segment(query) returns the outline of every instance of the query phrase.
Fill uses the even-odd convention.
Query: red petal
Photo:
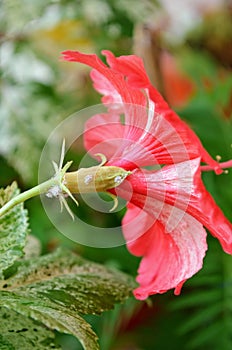
[[[127,104],[136,104],[146,106],[146,99],[143,93],[137,89],[131,88],[125,80],[123,75],[108,67],[94,54],[84,54],[80,52],[76,51],[65,51],[62,52],[64,60],[79,62],[88,65],[98,71],[102,76],[101,81],[99,81],[97,89],[103,89],[110,84],[113,88],[112,92],[115,94],[115,89],[120,96],[123,102]],[[103,76],[108,80],[108,82],[104,82]]]
[[[147,75],[144,67],[143,60],[139,57],[135,55],[121,56],[116,58],[111,52],[107,50],[103,50],[102,53],[106,56],[108,64],[114,69],[119,72],[126,76],[127,76],[129,84],[134,87],[137,88],[145,88],[150,86],[150,81]]]
[[[170,289],[175,288],[175,294],[179,294],[181,287],[185,281],[201,269],[204,256],[207,249],[206,238],[206,232],[200,223],[186,213],[172,232],[166,228],[167,221],[166,218],[169,217],[171,207],[167,205],[164,208],[159,220],[155,221],[150,227],[144,226],[144,222],[150,222],[150,217],[145,212],[140,210],[134,206],[130,205],[126,214],[123,220],[123,230],[126,240],[132,231],[136,240],[128,243],[129,250],[134,254],[143,256],[138,272],[138,276],[137,280],[140,285],[134,292],[136,298],[143,300],[150,295],[158,293],[163,293]],[[137,219],[139,215],[142,219],[139,226]],[[172,220],[176,220],[173,215]]]
[[[153,233],[150,229],[154,224],[154,218],[136,206],[131,203],[127,203],[127,211],[123,218],[122,222],[123,228],[123,232],[127,245],[128,250],[135,256],[141,256],[145,255],[149,248],[152,243],[153,237]]]
[[[91,78],[94,83],[94,87],[96,91],[97,91],[103,95],[102,102],[105,104],[112,105],[112,110],[113,108],[116,110],[122,111],[122,100],[121,96],[109,80],[95,69],[93,69],[90,74]]]
[[[157,114],[162,114],[167,121],[174,126],[179,135],[184,136],[183,140],[187,138],[187,139],[193,143],[198,149],[198,155],[195,156],[201,156],[202,161],[203,161],[210,165],[215,171],[218,174],[223,173],[217,161],[214,160],[204,148],[201,143],[201,142],[194,132],[189,128],[187,124],[183,122],[175,112],[171,110],[166,102],[156,89],[152,85],[146,73],[142,60],[138,57],[134,55],[128,56],[122,56],[117,58],[109,51],[102,51],[107,56],[107,60],[111,67],[116,71],[124,75],[128,78],[128,83],[134,88],[147,88],[149,92],[150,99],[155,103],[155,109]]]
[[[123,125],[121,125],[119,116],[115,114],[97,114],[88,120],[85,125],[84,140],[84,144],[89,153],[94,157],[96,153],[101,153],[105,155],[107,159],[111,159],[120,147],[123,139],[124,129]]]
[[[194,180],[194,191],[190,199],[189,205],[187,210],[192,216],[197,217],[200,222],[210,231],[212,235],[218,239],[222,246],[225,252],[232,255],[232,225],[224,215],[220,208],[218,207],[210,193],[206,190],[204,185],[201,179],[201,175],[199,169]]]
[[[120,95],[125,116],[124,140],[131,140],[131,141],[122,142],[120,147],[115,155],[116,159],[123,158],[124,167],[128,169],[134,162],[138,167],[147,165],[160,164],[168,164],[186,160],[190,158],[194,158],[198,156],[198,149],[186,133],[182,131],[180,127],[171,123],[164,118],[163,114],[157,114],[156,110],[156,106],[150,99],[149,112],[146,107],[147,101],[144,94],[137,88],[131,87],[128,82],[124,80],[124,75],[103,64],[96,55],[87,55],[71,51],[67,51],[63,53],[65,60],[82,62],[89,65],[94,68],[91,74],[94,81],[95,88],[100,92],[105,94],[104,98],[104,102],[120,102]],[[134,61],[136,65],[136,69],[140,67],[141,60],[137,57]],[[122,166],[122,161],[114,165]],[[95,138],[88,134],[92,141]],[[116,104],[116,110],[121,105]],[[111,111],[114,104],[109,106]],[[108,61],[110,61],[108,52]],[[144,76],[146,75],[144,70]]]
[[[117,194],[133,203],[144,210],[155,218],[159,217],[162,207],[166,204],[173,206],[173,209],[177,208],[181,209],[182,215],[186,212],[206,227],[220,242],[225,252],[232,254],[232,225],[224,215],[211,196],[206,190],[201,180],[199,166],[199,159],[190,160],[190,161],[164,167],[158,171],[134,171],[117,189]],[[179,221],[183,218],[180,216]]]
[[[119,135],[121,143],[117,142],[117,152],[112,156],[111,163],[129,169],[128,164],[134,164],[139,167],[157,164],[172,164],[188,160],[192,158],[196,158],[197,154],[195,146],[188,138],[178,134],[175,128],[161,115],[157,115],[153,112],[149,113],[149,117],[147,117],[147,112],[143,107],[133,105],[127,106],[128,118],[124,125],[121,124],[118,117],[110,114],[109,113],[107,122],[107,114],[105,114],[105,122],[103,125],[102,121],[97,125],[98,118],[91,118],[88,124],[90,127],[91,123],[98,129],[97,133],[99,134],[99,128],[102,127],[102,132],[105,136],[105,140],[111,141],[116,138],[111,123],[114,123],[113,127],[120,128],[123,130],[123,138],[121,134]],[[85,135],[85,139],[90,138],[89,143],[94,143],[95,134],[93,126],[92,128],[91,126],[92,132]],[[103,148],[100,152],[104,153]],[[117,163],[114,162],[117,158]],[[119,125],[116,124],[118,120]]]
[[[149,132],[143,131],[147,128],[136,127],[136,116],[133,121],[134,125],[122,125],[117,115],[109,114],[104,114],[104,119],[98,115],[89,119],[84,136],[85,140],[85,145],[88,150],[94,145],[98,148],[98,152],[110,154],[111,159],[109,163],[128,169],[133,169],[139,167],[157,164],[168,164],[177,163],[181,161],[188,160],[194,156],[194,152],[190,153],[191,144],[186,140],[181,139],[174,128],[161,116],[156,116],[150,127]],[[133,111],[141,111],[140,113],[133,113],[139,116],[143,114],[141,108],[134,106]],[[107,144],[111,144],[110,150],[107,149]],[[111,152],[114,148],[115,153]]]

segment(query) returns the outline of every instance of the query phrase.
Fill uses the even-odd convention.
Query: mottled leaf
[[[96,335],[92,330],[90,326],[80,315],[87,314],[99,314],[105,310],[113,309],[115,303],[122,302],[130,296],[132,290],[135,286],[131,278],[120,272],[108,269],[101,265],[90,262],[70,252],[63,249],[59,249],[54,253],[31,259],[18,261],[14,275],[7,279],[0,282],[0,305],[6,305],[20,313],[41,322],[50,328],[76,336],[80,341],[84,349],[93,350],[99,349]]]
[[[3,274],[3,271],[13,264],[15,260],[16,260],[23,256],[23,250],[26,243],[26,239],[28,230],[28,226],[27,211],[23,208],[23,204],[19,204],[13,208],[3,216],[0,219],[0,278]],[[0,189],[0,208],[11,199],[19,193],[19,190],[15,182],[10,186],[5,189]]]
[[[99,350],[98,340],[97,336],[91,328],[91,327],[82,317],[75,313],[67,309],[60,307],[60,308],[54,303],[50,302],[44,303],[42,300],[41,302],[37,299],[30,295],[24,297],[20,297],[13,293],[7,292],[1,292],[0,306],[1,305],[7,304],[9,308],[13,309],[24,316],[29,317],[41,322],[49,328],[57,330],[61,332],[71,334],[77,337],[85,350]],[[24,348],[21,349],[25,350]]]
[[[135,285],[131,278],[124,274],[117,271],[111,270],[101,265],[90,262],[70,252],[63,249],[59,249],[51,254],[29,260],[18,262],[17,273],[7,280],[0,282],[0,288],[13,291],[23,296],[29,293],[39,300],[46,300],[55,302],[59,305],[84,314],[98,314],[105,310],[112,309],[115,303],[124,301],[130,294]]]
[[[48,328],[34,320],[16,312],[16,311],[1,307],[0,310],[0,322],[1,326],[0,333],[0,350],[17,350],[21,349],[26,350],[43,350],[52,349],[57,350],[61,349],[54,341],[54,333],[48,329]]]
[[[42,247],[41,248],[41,243],[39,240],[39,239],[32,235],[28,235],[27,237],[26,244],[24,248],[24,259],[29,259],[34,257],[38,257],[41,253]]]

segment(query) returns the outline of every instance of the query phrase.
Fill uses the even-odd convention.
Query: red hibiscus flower
[[[98,153],[104,154],[107,159],[106,165],[119,167],[132,172],[119,186],[109,191],[120,196],[128,201],[127,210],[122,222],[122,227],[129,251],[136,256],[142,256],[137,279],[139,286],[134,292],[136,298],[142,300],[155,293],[162,293],[175,287],[175,294],[179,294],[183,283],[200,269],[207,249],[205,227],[219,240],[225,252],[232,254],[232,226],[205,188],[201,178],[201,161],[206,163],[205,170],[212,169],[219,175],[222,171],[222,165],[211,158],[193,131],[169,107],[162,97],[151,84],[147,76],[141,59],[136,56],[124,56],[116,58],[110,51],[103,51],[109,65],[105,65],[96,55],[88,55],[73,51],[64,51],[63,55],[65,60],[83,63],[92,67],[91,76],[96,90],[104,95],[102,100],[107,108],[107,112],[93,116],[87,123],[84,137],[85,147],[91,155]],[[225,166],[231,165],[229,161]],[[121,117],[123,113],[124,122]]]

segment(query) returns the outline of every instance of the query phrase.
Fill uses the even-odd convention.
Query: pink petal
[[[184,215],[181,221],[172,231],[167,231],[166,226],[166,217],[169,217],[170,206],[166,205],[161,215],[159,220],[154,221],[152,225],[148,228],[142,223],[150,221],[150,216],[143,211],[132,205],[130,205],[126,214],[123,220],[123,230],[126,240],[132,231],[136,240],[128,243],[127,244],[129,250],[134,254],[143,256],[138,272],[137,280],[140,285],[134,292],[136,298],[142,300],[146,299],[150,295],[158,293],[163,293],[170,289],[175,288],[175,294],[179,294],[183,283],[201,269],[204,256],[207,249],[206,238],[206,232],[200,223],[186,213]],[[138,225],[137,218],[138,214],[142,219],[140,225]]]
[[[102,137],[112,143],[114,138],[117,145],[115,148],[115,154],[111,154],[111,163],[129,169],[131,164],[135,164],[133,168],[157,164],[171,164],[197,157],[197,153],[192,142],[187,138],[184,139],[162,115],[156,116],[155,113],[149,115],[150,121],[147,117],[146,110],[138,106],[130,106],[126,108],[128,113],[133,119],[129,125],[127,120],[124,125],[121,124],[118,117],[112,112],[108,114],[104,114],[105,118],[104,124],[98,117],[94,117],[89,120],[87,129],[92,129],[85,135],[86,145],[95,143],[99,140],[100,128],[102,128]],[[114,132],[113,128],[122,129],[120,134]],[[103,144],[101,153],[104,153]],[[150,130],[146,131],[148,125]],[[115,139],[120,138],[120,142]],[[144,122],[148,123],[145,126]],[[96,127],[96,133],[94,129]]]
[[[112,109],[122,111],[122,100],[121,96],[109,80],[95,69],[93,69],[90,74],[92,81],[93,81],[95,90],[105,96],[101,99],[104,104],[108,104],[110,107],[112,104]]]
[[[104,101],[113,102],[120,102],[120,98],[123,103],[122,108],[125,114],[124,140],[131,140],[126,142],[126,144],[122,142],[121,146],[117,151],[112,161],[122,158],[125,168],[129,169],[132,163],[135,163],[137,167],[156,164],[169,164],[197,157],[199,155],[198,148],[192,141],[179,125],[168,121],[163,115],[163,110],[161,114],[157,114],[157,105],[150,100],[148,110],[146,108],[147,100],[144,94],[140,89],[131,87],[125,79],[123,74],[112,69],[103,64],[96,55],[87,55],[71,51],[67,51],[63,53],[65,59],[71,61],[78,61],[89,65],[94,68],[91,74],[94,81],[95,88],[100,92],[105,94]],[[89,133],[88,135],[93,143],[94,137]],[[109,106],[111,112],[114,104]],[[116,111],[120,105],[120,103],[116,105]],[[122,161],[116,164],[122,166]],[[140,62],[139,57],[135,62]],[[179,120],[180,125],[183,123]],[[136,67],[138,69],[139,63]]]
[[[139,56],[133,55],[121,56],[116,58],[113,54],[113,53],[108,50],[103,50],[102,53],[106,56],[109,66],[126,76],[127,76],[128,80],[128,83],[136,88],[145,88],[150,86],[150,81],[146,73],[143,61]]]
[[[199,167],[200,158],[195,159],[163,167],[160,170],[154,171],[141,170],[137,169],[132,172],[117,189],[117,194],[122,197],[138,206],[147,212],[153,215],[162,210],[162,206],[166,203],[178,207],[183,210],[187,210],[190,199],[194,190],[194,177]],[[156,206],[158,205],[160,209]]]
[[[172,216],[176,208],[180,209],[180,217],[176,219],[176,226],[181,221],[185,212],[193,217],[207,228],[220,242],[225,252],[232,254],[232,225],[224,215],[220,208],[216,204],[212,197],[205,188],[200,176],[199,163],[199,159],[196,159],[174,165],[167,166],[158,171],[147,171],[135,170],[117,189],[117,194],[139,207],[157,219],[162,211],[164,206],[168,204],[173,207],[173,211],[168,219],[172,223]]]
[[[93,157],[98,153],[104,154],[108,158],[106,159],[111,159],[120,147],[123,139],[124,130],[124,126],[120,123],[120,119],[118,115],[114,114],[109,114],[98,114],[92,117],[87,121],[85,125],[84,138],[84,146]]]
[[[205,188],[204,184],[201,179],[201,175],[199,169],[195,177],[194,186],[195,186],[194,191],[190,199],[189,205],[187,210],[191,215],[195,217],[210,231],[212,235],[218,239],[224,250],[227,254],[232,254],[232,225],[229,221],[224,215],[220,208],[218,207],[213,198],[210,194]]]
[[[123,232],[127,245],[128,250],[135,256],[141,256],[145,255],[149,248],[152,243],[153,237],[153,233],[150,229],[154,224],[154,218],[138,207],[131,203],[127,203],[127,211],[122,220]]]
[[[125,169],[133,169],[137,167],[138,162],[140,166],[143,165],[152,164],[154,161],[154,157],[150,152],[150,158],[147,150],[144,150],[139,143],[134,142],[133,140],[128,139],[123,135],[127,134],[126,126],[120,123],[120,118],[118,115],[110,113],[111,114],[99,114],[90,118],[85,125],[84,140],[84,146],[93,157],[97,153],[101,153],[105,155],[109,161],[108,160],[108,165],[113,164],[124,168]],[[134,163],[134,159],[136,159],[136,164]],[[122,153],[125,154],[122,158]]]
[[[110,86],[112,86],[112,94],[115,95],[115,90],[121,97],[122,103],[131,104],[136,104],[146,106],[146,99],[143,93],[137,89],[134,89],[129,86],[125,80],[123,75],[108,67],[94,54],[84,54],[80,52],[76,51],[63,51],[62,54],[64,60],[83,63],[93,68],[101,74],[102,76],[100,80],[97,85],[97,89],[103,90],[107,88],[107,94],[110,90]],[[109,81],[104,81],[104,78]],[[96,73],[93,74],[96,75]]]
[[[140,58],[134,55],[128,56],[122,56],[117,58],[109,51],[103,51],[103,52],[107,58],[107,61],[112,68],[116,71],[126,76],[129,84],[134,88],[147,88],[149,92],[149,96],[151,100],[155,103],[155,109],[157,114],[162,114],[165,119],[171,124],[175,127],[178,134],[183,136],[185,135],[184,139],[186,138],[190,141],[197,146],[198,151],[198,155],[200,155],[202,160],[208,164],[214,169],[217,174],[223,173],[217,161],[214,160],[204,148],[201,143],[201,142],[194,132],[189,128],[187,124],[183,122],[175,112],[171,110],[166,102],[156,89],[152,85],[147,75],[144,67],[143,62]]]

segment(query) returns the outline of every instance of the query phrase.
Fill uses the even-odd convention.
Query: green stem
[[[34,187],[14,197],[4,205],[0,208],[0,217],[10,210],[15,206],[26,201],[26,200],[46,192],[53,186],[55,185],[59,185],[60,181],[56,178],[50,178],[52,179],[46,181],[41,184]]]

